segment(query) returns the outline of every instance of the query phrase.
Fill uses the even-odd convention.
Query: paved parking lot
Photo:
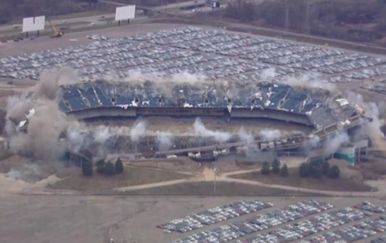
[[[55,66],[67,65],[78,70],[84,80],[95,80],[108,73],[113,73],[119,77],[124,78],[130,76],[133,70],[139,70],[143,73],[153,73],[168,75],[181,72],[200,73],[213,80],[222,80],[243,81],[287,78],[290,75],[302,75],[310,72],[318,73],[328,81],[332,82],[369,80],[385,78],[386,72],[386,58],[324,47],[288,41],[228,32],[222,30],[204,29],[193,27],[182,27],[177,29],[154,32],[113,39],[91,34],[90,38],[93,42],[89,44],[49,50],[24,55],[0,58],[0,77],[20,79],[25,78],[38,79],[41,70]]]
[[[242,200],[242,201],[235,202],[213,208],[208,209],[204,211],[182,218],[175,219],[165,224],[158,226],[166,232],[172,232],[170,231],[181,232],[188,232],[202,227],[220,222],[246,214],[249,214],[273,206],[273,204],[269,202],[253,201],[246,201]]]
[[[307,200],[293,203],[283,208],[264,213],[258,212],[256,216],[251,215],[248,219],[235,221],[218,226],[209,230],[205,230],[205,226],[240,216],[235,214],[231,217],[225,217],[218,221],[212,221],[208,224],[201,224],[200,227],[191,227],[190,230],[176,230],[180,225],[181,219],[173,220],[161,227],[167,232],[173,231],[183,233],[199,229],[201,230],[172,242],[177,243],[220,242],[255,243],[278,242],[302,242],[306,243],[325,242],[352,242],[382,235],[386,229],[386,207],[377,205],[370,202],[362,202],[351,206],[340,208],[335,208],[330,202],[315,200]],[[217,216],[229,214],[229,205],[217,207]],[[201,213],[183,218],[193,225],[195,221],[201,223],[199,217],[195,216]],[[378,242],[382,239],[375,238]],[[235,202],[234,206],[241,202]]]

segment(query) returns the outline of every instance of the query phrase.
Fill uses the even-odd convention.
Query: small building
[[[362,139],[364,140],[357,141],[346,145],[341,147],[334,155],[334,158],[345,160],[349,165],[355,166],[355,164],[361,160],[361,155],[366,153],[369,145],[369,140],[367,139]]]
[[[354,166],[356,163],[356,159],[355,146],[349,145],[347,146],[342,147],[334,154],[334,158],[345,160],[349,165]]]

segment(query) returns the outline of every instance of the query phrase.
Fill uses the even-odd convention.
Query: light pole
[[[217,168],[215,168],[213,169],[214,173],[214,194],[216,194],[216,180],[217,172]]]

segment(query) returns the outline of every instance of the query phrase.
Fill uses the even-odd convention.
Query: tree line
[[[245,21],[249,21],[262,20],[265,25],[289,29],[299,32],[312,34],[341,39],[357,41],[372,41],[378,38],[381,38],[386,30],[386,0],[274,0],[266,1],[258,4],[252,1],[244,0],[235,0],[228,5],[225,11],[225,16]]]
[[[328,161],[311,161],[307,162],[303,162],[298,168],[298,172],[301,177],[312,177],[317,178],[322,176],[326,176],[333,179],[340,177],[340,171],[339,167],[335,165],[331,166]],[[261,174],[265,175],[269,175],[270,173],[277,174],[283,177],[289,176],[289,172],[288,168],[286,164],[282,164],[277,158],[272,163],[266,162],[263,163],[261,171]]]
[[[82,11],[89,9],[90,3],[89,1],[77,0],[1,0],[0,7],[0,24],[4,24],[9,22],[13,20],[20,19],[20,23],[22,17],[30,17],[44,15],[50,16],[70,13]]]
[[[96,171],[97,173],[102,174],[108,176],[110,176],[123,173],[124,169],[123,163],[122,162],[120,158],[116,159],[118,160],[113,161],[109,161],[102,159],[98,161],[95,163]],[[82,175],[87,176],[92,176],[94,173],[94,165],[92,161],[91,160],[83,159],[81,162]]]
[[[268,175],[272,172],[274,174],[278,174],[283,177],[287,177],[289,174],[288,168],[286,164],[281,165],[281,162],[277,159],[275,159],[271,164],[268,162],[264,162],[262,166],[261,173],[264,175]]]

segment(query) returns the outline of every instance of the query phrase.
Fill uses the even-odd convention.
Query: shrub
[[[302,177],[306,177],[310,175],[310,167],[308,163],[305,162],[301,164],[299,168],[299,175]]]
[[[119,157],[115,164],[115,173],[120,174],[124,171],[123,163],[122,162],[120,158]]]
[[[263,165],[261,172],[263,175],[268,175],[270,172],[270,166],[268,162],[264,162]]]
[[[115,173],[115,167],[113,163],[109,161],[109,162],[106,163],[104,167],[104,174],[107,175],[114,175]]]
[[[340,170],[338,166],[335,165],[331,167],[328,172],[328,177],[335,179],[335,178],[339,178],[340,176]]]
[[[316,177],[320,176],[322,174],[322,170],[321,163],[320,161],[311,161],[309,164],[309,175]]]
[[[283,177],[287,177],[289,174],[288,168],[286,164],[283,164],[283,165],[280,170],[280,175]]]
[[[276,174],[280,172],[280,161],[277,159],[275,159],[272,163],[272,172]]]
[[[96,162],[96,171],[99,173],[104,174],[105,164],[106,164],[104,160],[100,160]]]
[[[328,175],[328,174],[330,167],[329,163],[327,161],[323,163],[322,166],[322,174],[324,175]]]
[[[82,170],[82,174],[85,176],[92,176],[93,174],[93,165],[91,161],[87,160],[83,159],[85,160],[82,160],[81,166]]]

